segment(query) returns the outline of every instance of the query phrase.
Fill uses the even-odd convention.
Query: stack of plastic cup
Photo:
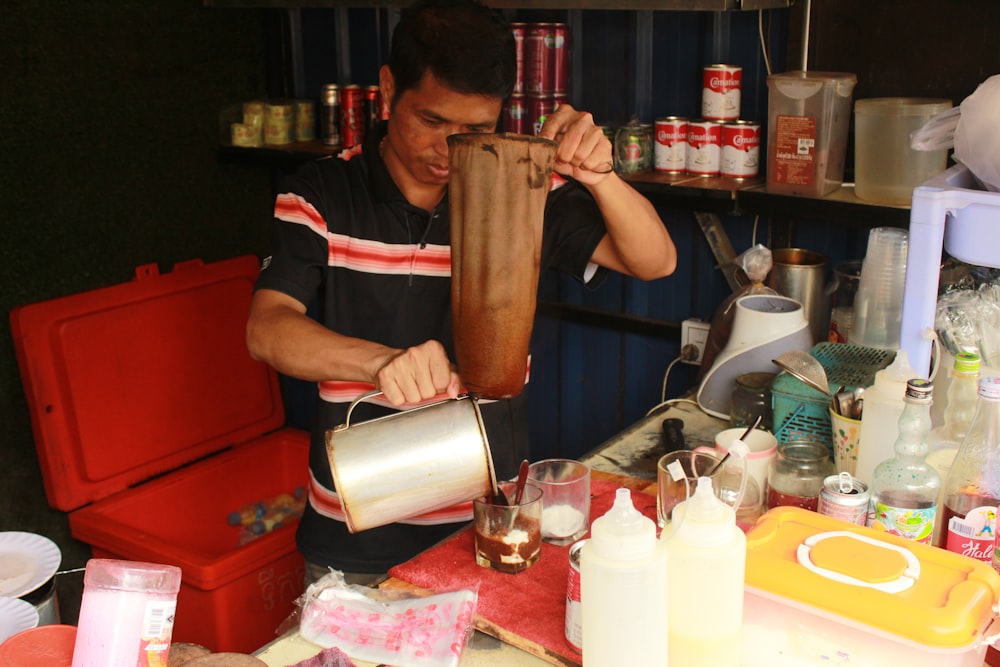
[[[854,323],[848,339],[851,344],[876,348],[894,350],[899,348],[904,285],[907,260],[908,232],[902,229],[887,227],[878,227],[870,230],[867,250],[863,263],[854,308]]]

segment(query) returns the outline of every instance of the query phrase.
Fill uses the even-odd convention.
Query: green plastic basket
[[[828,410],[830,401],[829,397],[783,371],[774,378],[771,388],[774,431],[779,443],[800,440],[807,440],[822,443],[832,452],[832,429]],[[895,352],[874,348],[838,343],[820,342],[809,351],[818,360],[826,372],[830,392],[836,392],[842,384],[847,389],[872,386],[876,372],[888,366],[895,357]]]

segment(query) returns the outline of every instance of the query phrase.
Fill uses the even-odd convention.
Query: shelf
[[[793,0],[489,0],[489,6],[498,9],[630,10],[695,11],[747,11],[765,9],[779,9],[791,7]],[[223,8],[398,8],[410,6],[411,0],[203,0],[205,6]]]
[[[825,221],[870,226],[894,226],[904,228],[909,226],[910,208],[906,206],[889,206],[870,203],[855,197],[853,184],[846,184],[827,196],[820,198],[792,196],[767,192],[764,177],[741,179],[717,177],[701,177],[684,174],[668,174],[651,171],[632,175],[627,178],[630,184],[656,204],[694,211],[727,215],[760,215],[811,221]],[[309,142],[297,142],[285,145],[254,148],[219,146],[219,156],[224,160],[270,164],[280,163],[290,166],[320,157],[339,153],[343,149],[329,147],[317,140]]]

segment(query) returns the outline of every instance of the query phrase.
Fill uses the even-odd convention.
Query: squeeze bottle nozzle
[[[654,522],[645,516],[634,507],[629,488],[618,488],[613,505],[609,511],[594,521],[591,530],[591,543],[596,553],[611,560],[635,560],[647,557],[656,546],[656,527]]]

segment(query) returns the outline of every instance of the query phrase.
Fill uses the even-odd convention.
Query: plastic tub
[[[792,71],[768,76],[769,102],[767,168],[767,191],[775,193],[819,197],[836,190],[842,184],[853,89],[857,81],[856,75],[849,73]]]
[[[928,179],[945,170],[947,166],[947,150],[919,151],[910,148],[910,135],[932,118],[952,107],[951,101],[946,99],[924,98],[890,97],[857,100],[855,104],[855,194],[861,199],[881,204],[905,206],[910,204],[913,189]]]

